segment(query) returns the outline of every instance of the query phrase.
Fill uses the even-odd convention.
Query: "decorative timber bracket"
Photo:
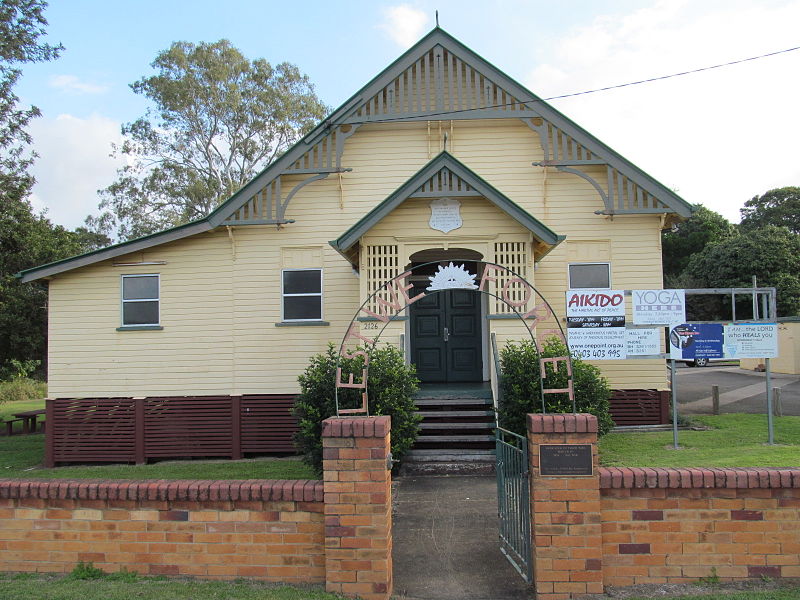
[[[538,135],[544,159],[531,164],[535,166],[544,167],[554,167],[559,171],[575,175],[590,183],[599,194],[604,204],[604,209],[596,211],[596,214],[608,215],[653,213],[658,214],[673,212],[673,209],[650,193],[637,181],[614,165],[613,160],[597,154],[543,118],[522,118],[523,122]],[[603,176],[599,171],[605,166],[605,185],[600,184],[598,177],[602,180]]]
[[[295,222],[286,218],[286,210],[293,197],[306,185],[327,178],[330,174],[348,172],[353,170],[341,166],[342,158],[346,140],[356,132],[358,124],[339,126],[318,139],[307,152],[273,178],[265,183],[253,196],[222,222],[226,225],[251,225],[274,224],[279,225]],[[284,196],[286,183],[292,186]],[[297,181],[296,176],[307,176]]]

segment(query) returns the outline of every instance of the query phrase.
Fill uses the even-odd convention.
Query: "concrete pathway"
[[[766,385],[765,374],[729,366],[697,368],[679,368],[677,372],[678,376],[678,396],[681,413],[710,414],[712,406],[711,385],[718,385],[720,392],[720,413],[766,413]],[[771,387],[782,389],[783,415],[800,415],[800,378],[794,375],[778,374],[772,373]]]
[[[529,598],[529,587],[500,552],[498,538],[496,487],[495,477],[451,476],[400,477],[395,481],[394,500],[394,597],[399,600],[520,600]]]

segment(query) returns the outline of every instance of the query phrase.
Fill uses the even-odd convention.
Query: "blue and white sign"
[[[724,325],[724,350],[726,358],[774,358],[778,356],[778,329],[776,323],[751,323],[747,324]]]
[[[684,324],[670,326],[670,358],[675,360],[705,358],[711,359],[718,358],[774,358],[778,356],[778,337],[777,324],[773,323],[707,324]]]
[[[703,358],[724,358],[723,341],[724,333],[722,324],[684,324],[670,326],[669,342],[670,352],[670,359],[677,360]]]

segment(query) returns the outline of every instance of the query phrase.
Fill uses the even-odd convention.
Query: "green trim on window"
[[[154,330],[163,330],[165,327],[158,325],[130,325],[116,328],[116,331],[131,331]]]
[[[274,326],[278,327],[306,326],[328,326],[331,324],[329,322],[321,320],[316,320],[312,321],[288,321],[276,322]]]
[[[519,319],[521,315],[513,314],[500,314],[494,313],[496,314],[492,314],[486,315],[486,320],[512,319]]]

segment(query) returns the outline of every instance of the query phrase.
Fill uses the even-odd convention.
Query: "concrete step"
[[[495,415],[494,411],[477,409],[475,410],[449,410],[427,411],[418,411],[418,414],[425,418],[444,418],[473,417],[483,416],[492,417]]]
[[[444,398],[437,397],[433,398],[415,398],[415,404],[419,407],[442,406],[471,406],[485,406],[493,404],[491,398]]]
[[[403,458],[399,475],[492,475],[495,471],[495,450],[483,449],[412,449]]]
[[[421,435],[417,437],[417,443],[449,443],[447,442],[460,443],[489,442],[495,442],[495,435]]]
[[[494,420],[490,422],[423,422],[419,425],[421,429],[443,429],[447,430],[462,429],[470,429],[493,430],[495,429],[495,425]]]
[[[404,460],[410,460],[416,462],[459,461],[469,462],[472,461],[495,461],[495,450],[491,449],[413,449],[404,455]]]

